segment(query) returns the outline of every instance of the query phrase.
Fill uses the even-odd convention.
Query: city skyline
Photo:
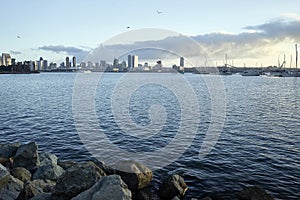
[[[5,2],[5,7],[11,9],[3,9],[4,20],[1,21],[1,26],[6,28],[2,30],[0,51],[8,53],[18,60],[35,60],[41,57],[59,63],[63,61],[65,56],[76,57],[78,62],[82,61],[88,53],[114,36],[136,30],[146,28],[167,29],[188,36],[200,44],[206,51],[214,64],[223,65],[224,55],[228,54],[229,60],[239,66],[244,64],[248,66],[275,65],[278,59],[282,62],[285,53],[289,65],[290,56],[295,57],[294,43],[300,43],[300,14],[298,10],[300,2],[296,1],[270,0],[265,1],[237,2],[227,0],[206,2],[196,1],[175,2],[169,1],[140,2],[136,1],[114,1],[113,3],[93,1],[87,3],[79,1],[43,1],[39,2],[31,1],[25,2],[18,0],[10,2]],[[166,38],[159,38],[163,48],[168,49],[163,44]],[[184,45],[179,40],[178,45]],[[161,11],[158,15],[157,10]]]

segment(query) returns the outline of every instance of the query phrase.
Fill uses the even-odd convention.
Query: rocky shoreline
[[[89,161],[82,163],[78,163],[74,161],[61,161],[53,154],[45,152],[39,152],[38,145],[34,142],[26,144],[15,143],[5,144],[0,144],[0,200],[99,200],[125,200],[136,199],[140,200],[161,199],[170,199],[174,200],[179,199],[184,199],[185,194],[188,189],[183,177],[177,174],[170,175],[165,178],[160,185],[157,194],[153,194],[149,185],[152,181],[153,173],[150,169],[141,163],[133,161],[121,161],[117,169],[113,169],[102,162],[98,161]],[[273,197],[261,188],[254,186],[243,189],[237,196],[236,199],[243,200],[273,200]],[[202,198],[190,198],[194,200],[200,199],[205,200],[212,200],[209,196]]]

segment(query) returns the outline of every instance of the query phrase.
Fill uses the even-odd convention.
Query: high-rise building
[[[130,55],[128,55],[128,67],[129,69],[132,68],[132,56]]]
[[[66,67],[69,68],[71,67],[70,61],[68,55],[66,58]]]
[[[0,66],[4,65],[2,63],[2,56],[0,56]]]
[[[73,56],[72,61],[73,67],[76,67],[76,58],[77,57]]]
[[[180,59],[180,67],[184,67],[184,58],[182,56]]]
[[[114,68],[118,67],[119,63],[119,60],[115,58],[113,62],[113,66]]]
[[[39,71],[42,70],[44,70],[48,69],[48,61],[43,59],[44,58],[40,57],[39,61],[35,62],[37,63],[37,67]]]
[[[10,54],[6,53],[2,53],[2,65],[7,66],[11,65],[11,58]]]
[[[138,67],[138,56],[136,55],[132,55],[132,68]]]

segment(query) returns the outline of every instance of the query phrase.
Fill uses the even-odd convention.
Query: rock
[[[44,179],[56,181],[64,172],[65,170],[61,167],[57,165],[47,164],[49,165],[44,165],[38,168],[36,171],[33,175],[33,179]]]
[[[52,198],[52,194],[50,193],[43,193],[39,194],[29,199],[30,200],[54,200]]]
[[[50,192],[52,187],[55,185],[55,182],[54,182],[47,180],[33,180],[35,181],[30,181],[25,183],[23,188],[19,196],[18,195],[18,200],[27,200],[33,197],[43,193],[46,192]]]
[[[24,182],[25,181],[30,181],[31,179],[31,173],[26,169],[22,167],[18,167],[11,170],[11,175],[20,180]]]
[[[14,157],[17,151],[20,146],[20,143],[13,143],[11,144],[0,144],[0,157],[9,159],[10,157]]]
[[[66,170],[74,166],[78,165],[79,164],[74,161],[68,160],[66,161],[58,161],[58,165],[60,166],[65,170]]]
[[[273,197],[270,195],[263,189],[257,186],[252,186],[254,187],[248,187],[242,190],[238,195],[238,199],[241,200],[273,200]]]
[[[208,196],[206,197],[205,197],[199,200],[213,200]]]
[[[75,197],[71,199],[74,200],[131,200],[131,192],[128,188],[126,184],[122,181],[121,177],[117,175],[109,175],[111,176],[102,177],[94,186]]]
[[[23,167],[30,171],[32,171],[36,169],[40,164],[38,153],[38,147],[36,143],[34,142],[30,142],[32,143],[25,144],[20,146],[18,149],[14,158],[14,162],[13,164],[14,168],[19,167]]]
[[[95,160],[94,163],[103,170],[106,174],[107,175],[111,175],[116,173],[115,170],[104,162],[103,161]]]
[[[70,168],[61,176],[59,178],[54,188],[53,195],[54,198],[58,197],[61,199],[69,199],[77,195],[93,186],[102,176],[106,176],[106,175],[95,163],[91,162],[87,162],[87,163],[74,166]]]
[[[181,199],[177,196],[176,196],[171,200],[179,200]]]
[[[188,188],[182,177],[178,175],[171,175],[166,178],[160,186],[159,189],[159,197],[160,197],[164,199],[171,199],[177,196],[178,197],[180,198],[184,196],[186,191],[188,190]]]
[[[15,200],[19,195],[23,186],[23,182],[17,179],[10,175],[7,169],[1,164],[0,165],[0,199],[7,200]]]
[[[39,154],[40,166],[49,165],[57,165],[57,156],[53,154],[49,153],[41,153]]]
[[[123,161],[119,163],[117,168],[116,173],[122,177],[122,179],[127,185],[130,190],[135,191],[144,188],[149,184],[152,179],[153,175],[152,171],[144,165],[140,163],[133,161]]]
[[[152,200],[153,198],[151,190],[151,187],[148,187],[144,188],[140,190],[132,192],[132,199],[137,200]]]

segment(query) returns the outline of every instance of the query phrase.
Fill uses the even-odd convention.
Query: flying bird
[[[131,26],[127,26],[127,29],[131,28],[129,27]]]
[[[164,12],[161,11],[157,10],[157,14],[160,14]]]
[[[18,34],[17,37],[19,40],[21,38]]]

